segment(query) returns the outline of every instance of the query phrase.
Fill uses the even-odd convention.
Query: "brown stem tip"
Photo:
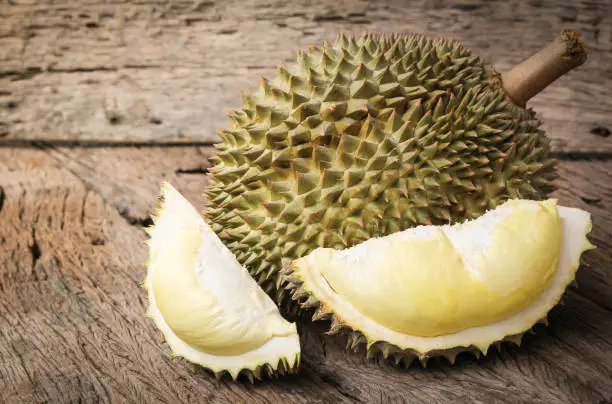
[[[578,33],[572,30],[565,30],[556,36],[554,40],[538,52],[516,66],[511,70],[501,75],[502,86],[507,94],[518,106],[525,107],[528,100],[537,94],[561,76],[585,62],[587,58],[587,51]]]

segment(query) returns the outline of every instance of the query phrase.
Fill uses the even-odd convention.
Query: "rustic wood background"
[[[612,138],[602,139],[594,134],[612,126],[612,68],[612,0],[502,0],[498,1],[404,0],[367,1],[361,0],[303,0],[299,1],[249,0],[206,1],[202,0],[142,0],[134,2],[110,1],[7,0],[0,2],[0,139],[11,142],[37,139],[90,142],[103,140],[153,142],[215,142],[217,129],[227,124],[226,111],[240,106],[240,91],[254,88],[259,74],[272,78],[278,64],[293,60],[296,50],[334,38],[338,32],[389,31],[421,32],[457,38],[503,72],[537,50],[562,28],[573,28],[581,32],[590,49],[589,62],[545,91],[530,103],[539,113],[559,152],[612,152]]]
[[[0,0],[0,403],[70,402],[335,403],[451,402],[612,403],[612,139],[612,0],[449,1],[380,1],[314,0],[295,3],[263,0],[229,1],[51,1]],[[138,286],[145,276],[145,233],[162,179],[170,181],[198,207],[203,203],[202,191],[208,183],[206,172],[217,128],[225,124],[224,110],[239,106],[239,90],[254,86],[259,72],[270,78],[276,65],[292,59],[295,50],[333,38],[338,31],[415,31],[457,37],[503,71],[538,49],[563,27],[580,30],[590,50],[589,61],[537,96],[532,102],[554,142],[561,177],[556,194],[561,203],[590,210],[594,220],[592,239],[599,249],[589,252],[577,277],[579,288],[569,288],[565,304],[552,310],[549,327],[539,326],[525,338],[521,348],[509,345],[478,360],[465,353],[453,367],[443,361],[402,369],[343,351],[344,338],[323,336],[324,325],[300,324],[303,359],[300,375],[253,385],[220,380],[180,359],[171,360],[159,333],[145,316],[145,292]]]

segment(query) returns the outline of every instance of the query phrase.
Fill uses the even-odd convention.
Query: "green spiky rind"
[[[293,301],[310,314],[313,321],[330,321],[330,326],[326,334],[335,335],[343,335],[347,336],[346,351],[357,352],[365,346],[366,359],[381,357],[396,367],[402,365],[409,367],[416,359],[425,368],[430,359],[444,357],[451,365],[455,364],[457,356],[463,353],[471,353],[478,359],[482,356],[486,356],[492,347],[501,352],[503,343],[510,343],[520,347],[525,333],[532,332],[533,327],[540,323],[548,327],[548,320],[547,315],[528,328],[519,333],[505,336],[502,340],[496,341],[487,346],[479,346],[455,347],[447,349],[434,350],[424,353],[411,349],[404,349],[388,342],[374,339],[360,330],[355,329],[330,308],[324,304],[304,286],[304,280],[291,267],[289,263],[285,262],[280,274],[285,288]],[[563,304],[562,297],[557,304]]]
[[[209,203],[205,213],[214,230],[262,287],[286,311],[292,307],[278,276],[281,258],[298,258],[319,247],[346,248],[371,238],[382,236],[422,224],[442,224],[474,218],[510,198],[541,199],[554,189],[552,182],[556,177],[553,161],[548,158],[550,146],[533,111],[523,109],[513,104],[500,87],[497,74],[458,42],[441,38],[432,39],[419,35],[389,35],[367,34],[359,38],[340,36],[336,42],[297,53],[297,63],[279,68],[278,76],[272,81],[262,79],[258,93],[243,96],[244,107],[229,114],[234,126],[222,132],[217,155],[213,158],[212,183],[207,193]]]
[[[239,380],[241,377],[246,379],[253,385],[255,381],[274,380],[282,377],[299,374],[299,368],[300,358],[297,354],[295,361],[295,365],[291,366],[288,360],[284,358],[279,359],[278,363],[274,366],[268,363],[261,365],[254,369],[250,369],[246,368],[241,370],[238,374],[234,375],[230,372],[224,370],[222,371],[212,372],[217,380],[221,380],[226,377],[228,377],[232,380]]]

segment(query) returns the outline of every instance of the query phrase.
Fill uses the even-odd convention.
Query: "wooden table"
[[[0,402],[199,402],[203,403],[298,402],[449,402],[612,403],[612,136],[612,69],[612,2],[591,0],[471,1],[380,1],[306,0],[294,4],[270,0],[188,1],[88,2],[12,0],[0,4]],[[145,233],[162,179],[171,182],[195,204],[201,207],[216,128],[225,125],[224,110],[239,106],[239,89],[255,86],[257,72],[271,77],[276,64],[292,59],[294,50],[332,38],[339,31],[416,31],[457,37],[503,71],[532,53],[564,27],[579,29],[590,49],[589,62],[560,80],[531,101],[553,141],[561,177],[556,194],[561,203],[589,210],[595,219],[592,240],[599,248],[587,254],[577,277],[579,288],[569,288],[564,304],[551,311],[549,327],[539,326],[525,337],[520,349],[509,344],[479,360],[465,353],[453,367],[444,361],[431,361],[425,370],[416,364],[405,370],[344,351],[344,338],[324,336],[324,325],[300,324],[303,357],[300,375],[253,385],[214,379],[206,370],[194,369],[182,359],[171,359],[158,331],[145,316],[145,291],[138,286],[144,277],[146,256]]]

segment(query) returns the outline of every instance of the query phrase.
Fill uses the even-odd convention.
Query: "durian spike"
[[[561,76],[585,62],[587,58],[587,50],[578,33],[573,30],[564,30],[556,36],[554,40],[539,51],[509,71],[501,75],[502,86],[510,98],[519,106],[524,108],[529,100]]]

